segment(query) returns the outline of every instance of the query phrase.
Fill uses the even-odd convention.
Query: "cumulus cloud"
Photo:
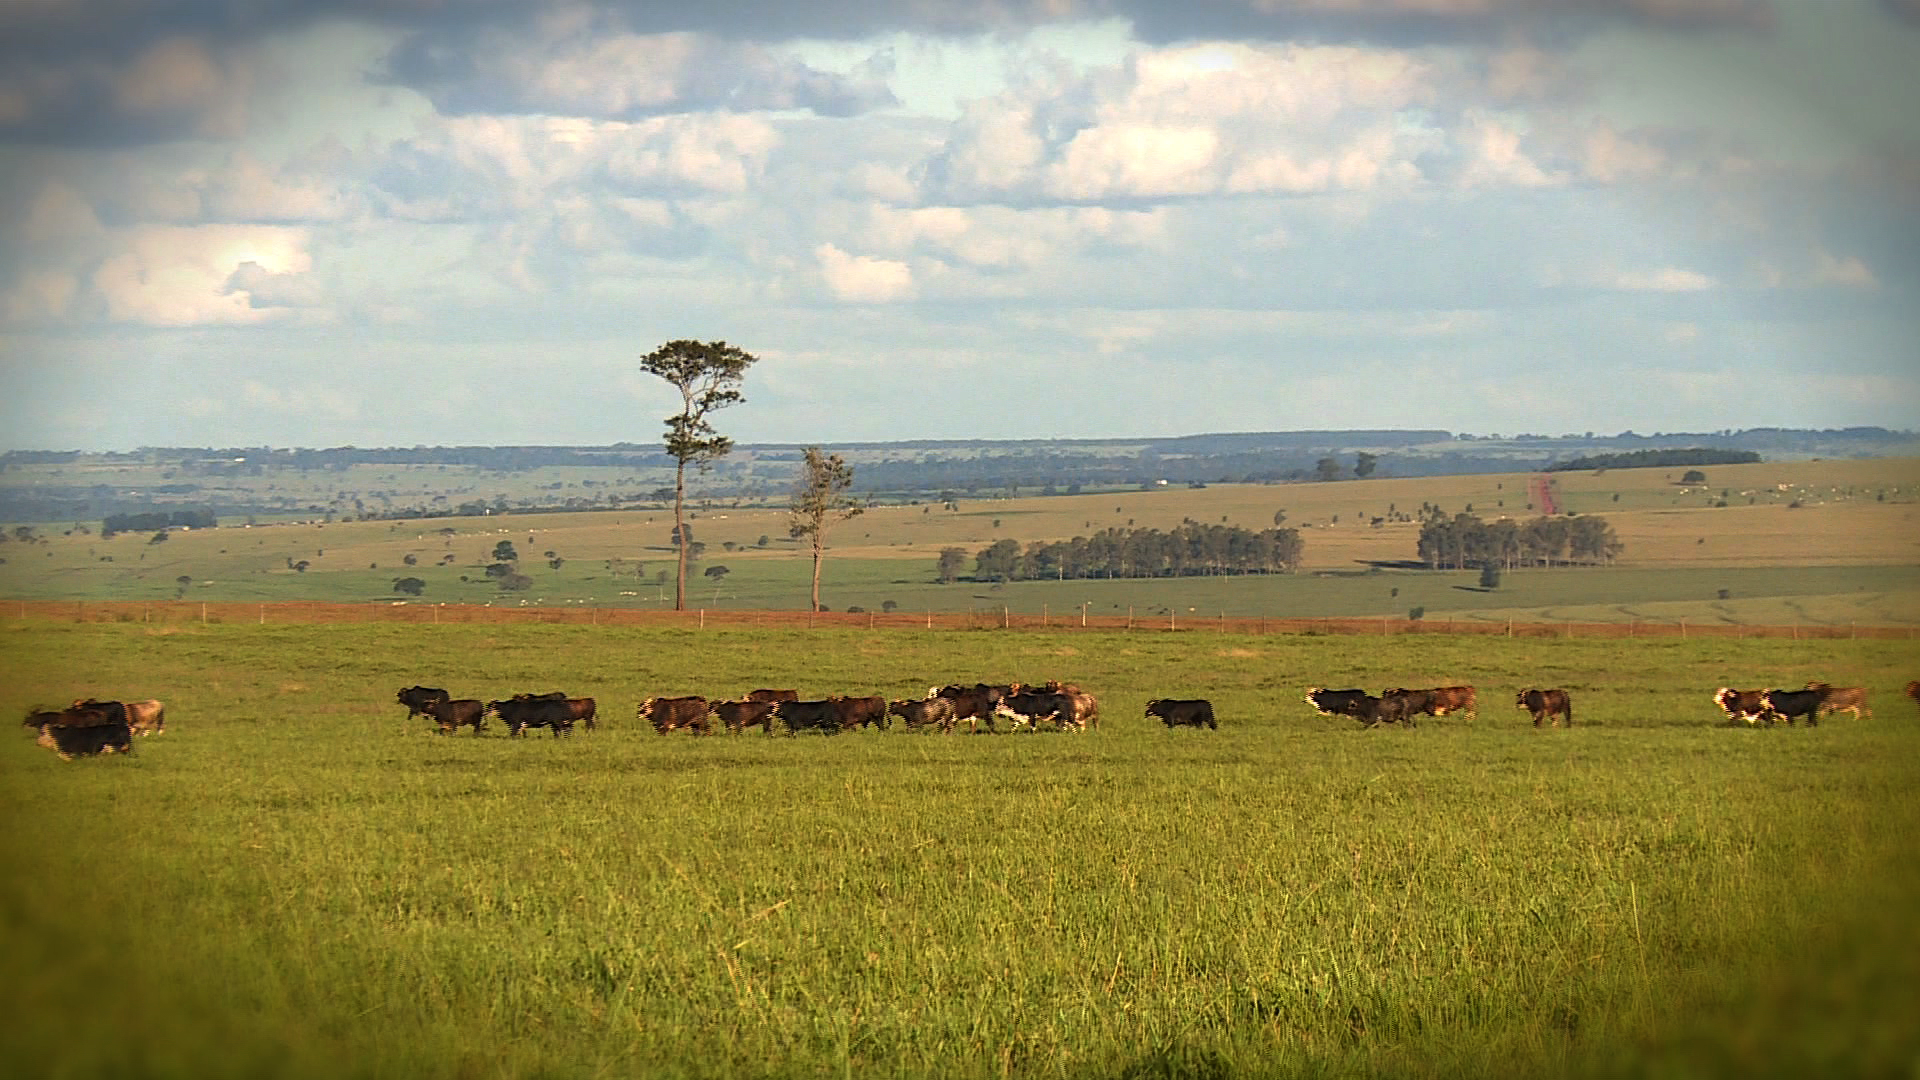
[[[121,250],[105,259],[91,275],[90,283],[111,321],[174,327],[216,324],[252,324],[275,318],[275,307],[256,304],[247,289],[234,287],[235,280],[270,283],[274,275],[298,275],[311,269],[307,235],[300,229],[258,226],[211,225],[194,227],[144,227],[130,231]]]
[[[561,194],[604,184],[626,196],[737,194],[762,173],[767,155],[780,143],[774,127],[755,117],[725,116],[661,117],[635,122],[598,122],[571,118],[470,116],[441,119],[416,137],[391,144],[380,152],[370,171],[380,207],[393,216],[428,222],[485,219],[541,209]]]
[[[865,255],[852,255],[829,243],[822,243],[814,252],[821,274],[832,294],[839,299],[853,303],[876,304],[911,298],[914,286],[912,270],[905,262],[883,259]]]
[[[1098,71],[1060,86],[1057,78],[1036,80],[968,108],[944,147],[923,166],[930,197],[945,201],[1100,201],[1209,195],[1366,190],[1419,178],[1418,156],[1435,147],[1438,134],[1407,111],[1432,99],[1430,65],[1407,52],[1326,46],[1218,44],[1142,52],[1118,70]]]

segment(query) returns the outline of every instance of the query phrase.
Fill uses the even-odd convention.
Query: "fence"
[[[1034,614],[1000,608],[945,612],[816,612],[741,610],[661,610],[579,607],[551,608],[432,604],[366,604],[292,601],[268,603],[171,601],[8,601],[0,606],[0,618],[169,625],[382,623],[387,624],[541,624],[700,629],[1072,630],[1361,635],[1458,634],[1515,637],[1594,638],[1672,638],[1915,639],[1915,627],[1847,624],[1772,625],[1639,621],[1620,623],[1453,619],[1417,620],[1386,617],[1302,618],[1175,615],[1090,615],[1083,610]]]

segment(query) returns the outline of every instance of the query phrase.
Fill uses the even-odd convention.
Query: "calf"
[[[1808,682],[1807,689],[1820,692],[1823,697],[1818,711],[1823,715],[1840,711],[1850,711],[1856,720],[1861,718],[1863,711],[1867,719],[1872,717],[1871,709],[1866,705],[1866,689],[1861,687],[1834,687],[1826,683]]]
[[[1169,729],[1179,726],[1203,727],[1216,731],[1218,726],[1213,707],[1207,699],[1154,699],[1147,702],[1144,715],[1148,719],[1158,718]]]
[[[1918,705],[1920,705],[1920,680],[1910,681],[1904,688],[1905,694]]]
[[[1722,686],[1715,692],[1714,700],[1728,717],[1730,723],[1743,722],[1750,726],[1762,721],[1771,723],[1777,718],[1767,706],[1764,699],[1765,690],[1740,690]]]
[[[643,723],[650,723],[661,736],[683,727],[696,735],[710,734],[709,704],[703,696],[684,696],[668,698],[648,697],[636,709],[637,719]]]
[[[451,734],[463,726],[470,726],[475,735],[482,733],[489,708],[485,702],[475,699],[440,699],[429,703],[425,713],[436,721],[439,734]]]
[[[888,713],[900,718],[910,732],[924,727],[935,726],[943,733],[951,733],[956,719],[955,706],[951,699],[938,696],[925,699],[906,699],[889,702]]]
[[[803,701],[796,700],[776,703],[776,716],[785,727],[789,735],[808,729],[818,730],[829,735],[839,733],[838,714],[832,700],[819,700]]]
[[[800,700],[796,689],[757,689],[748,693],[745,700],[756,702],[769,702],[774,703]]]
[[[1567,726],[1571,727],[1573,723],[1573,714],[1569,695],[1562,689],[1527,689],[1519,692],[1516,702],[1517,707],[1528,711],[1532,717],[1533,724],[1537,729],[1544,720],[1549,720],[1552,726],[1557,726],[1563,716]]]
[[[1767,708],[1784,719],[1791,725],[1804,716],[1809,726],[1816,726],[1824,695],[1821,690],[1787,690],[1769,689],[1763,692],[1763,699]]]
[[[505,701],[496,701],[489,703],[490,708],[508,728],[510,737],[518,737],[529,728],[547,727],[555,738],[571,737],[574,722],[573,712],[563,694],[526,695],[522,694]]]
[[[721,700],[711,703],[711,711],[720,719],[723,729],[731,734],[738,734],[751,727],[761,727],[767,735],[773,734],[773,721],[777,703],[773,701],[748,699],[736,701]]]
[[[430,714],[428,705],[437,700],[442,701],[447,700],[451,697],[445,689],[431,688],[417,685],[401,689],[397,695],[397,702],[410,708],[406,719],[410,720],[417,716]]]
[[[888,725],[887,701],[881,696],[845,697],[836,695],[828,699],[833,706],[836,726],[843,731],[870,726],[885,730]]]
[[[1308,690],[1305,700],[1323,715],[1336,716],[1361,716],[1360,708],[1371,709],[1371,703],[1378,700],[1362,690],[1354,689],[1331,690],[1321,687],[1313,687]]]

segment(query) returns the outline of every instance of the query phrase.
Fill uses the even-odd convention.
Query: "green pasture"
[[[1920,720],[1898,690],[1920,665],[1909,642],[1370,638],[1139,632],[688,632],[556,626],[223,626],[177,629],[25,622],[0,628],[0,706],[15,710],[85,695],[163,698],[169,729],[128,756],[61,762],[22,735],[0,746],[0,795],[14,824],[0,848],[0,978],[29,1009],[0,1035],[0,1057],[16,1075],[75,1077],[888,1076],[1208,1077],[1325,1076],[1895,1076],[1920,1061],[1920,944],[1913,926]],[[1075,680],[1103,701],[1101,727],[1083,735],[660,738],[632,724],[640,696],[795,685],[805,693],[918,693],[936,681],[1051,678]],[[600,699],[604,726],[568,740],[432,735],[392,700],[416,681],[477,697],[555,688]],[[1480,713],[1376,732],[1316,714],[1299,700],[1307,685],[1433,685],[1477,684]],[[1708,697],[1719,684],[1797,686],[1811,679],[1869,686],[1876,713],[1789,729],[1725,728]],[[1220,732],[1168,731],[1141,718],[1148,698],[1205,695],[1217,704]],[[1526,685],[1561,685],[1575,696],[1576,725],[1537,732],[1510,703]]]
[[[1496,589],[1482,589],[1477,571],[1344,570],[1207,578],[938,583],[935,559],[829,557],[823,566],[822,602],[832,610],[983,611],[1076,618],[1080,615],[1178,621],[1221,617],[1301,618],[1405,615],[1420,607],[1429,621],[1455,619],[1763,625],[1899,625],[1920,623],[1920,567],[1883,566],[1579,568],[1529,569],[1505,573]],[[23,599],[282,601],[485,604],[504,607],[672,608],[674,596],[672,552],[656,548],[615,565],[606,560],[567,559],[557,571],[533,558],[523,567],[533,586],[521,592],[505,592],[474,563],[293,572],[260,558],[251,569],[198,562],[179,541],[150,546],[153,568],[128,572],[103,565],[50,573],[40,579],[14,578],[8,597]],[[715,610],[804,610],[808,604],[810,564],[804,553],[785,551],[776,555],[711,553],[689,569],[688,607]],[[406,575],[427,583],[418,598],[394,593],[394,580]],[[717,565],[728,571],[716,578],[704,572]]]

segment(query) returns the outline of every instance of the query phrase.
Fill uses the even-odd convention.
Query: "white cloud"
[[[1097,71],[1062,85],[1055,79],[1038,80],[971,106],[925,170],[936,194],[953,200],[1027,198],[1084,202],[1200,195],[1359,190],[1418,179],[1417,155],[1436,146],[1437,133],[1408,111],[1432,99],[1435,72],[1411,52],[1357,47],[1215,43],[1140,52],[1119,69]]]
[[[263,226],[213,225],[183,228],[152,226],[131,230],[119,252],[107,258],[91,275],[91,285],[104,302],[109,320],[173,327],[213,324],[252,324],[275,318],[275,311],[255,306],[246,290],[232,287],[237,273],[249,263],[254,267],[243,276],[302,274],[311,268],[305,230]]]
[[[911,298],[914,286],[912,271],[906,263],[867,256],[852,256],[831,243],[823,243],[814,250],[822,274],[831,292],[840,299],[855,303],[882,303]]]
[[[1717,282],[1709,276],[1695,271],[1674,267],[1666,267],[1653,270],[1629,271],[1616,274],[1607,283],[1613,288],[1633,291],[1688,292],[1707,290],[1715,287]]]
[[[1837,257],[1825,252],[1819,252],[1816,256],[1812,279],[1816,284],[1843,286],[1857,288],[1873,288],[1878,286],[1878,280],[1870,268],[1858,257]]]

